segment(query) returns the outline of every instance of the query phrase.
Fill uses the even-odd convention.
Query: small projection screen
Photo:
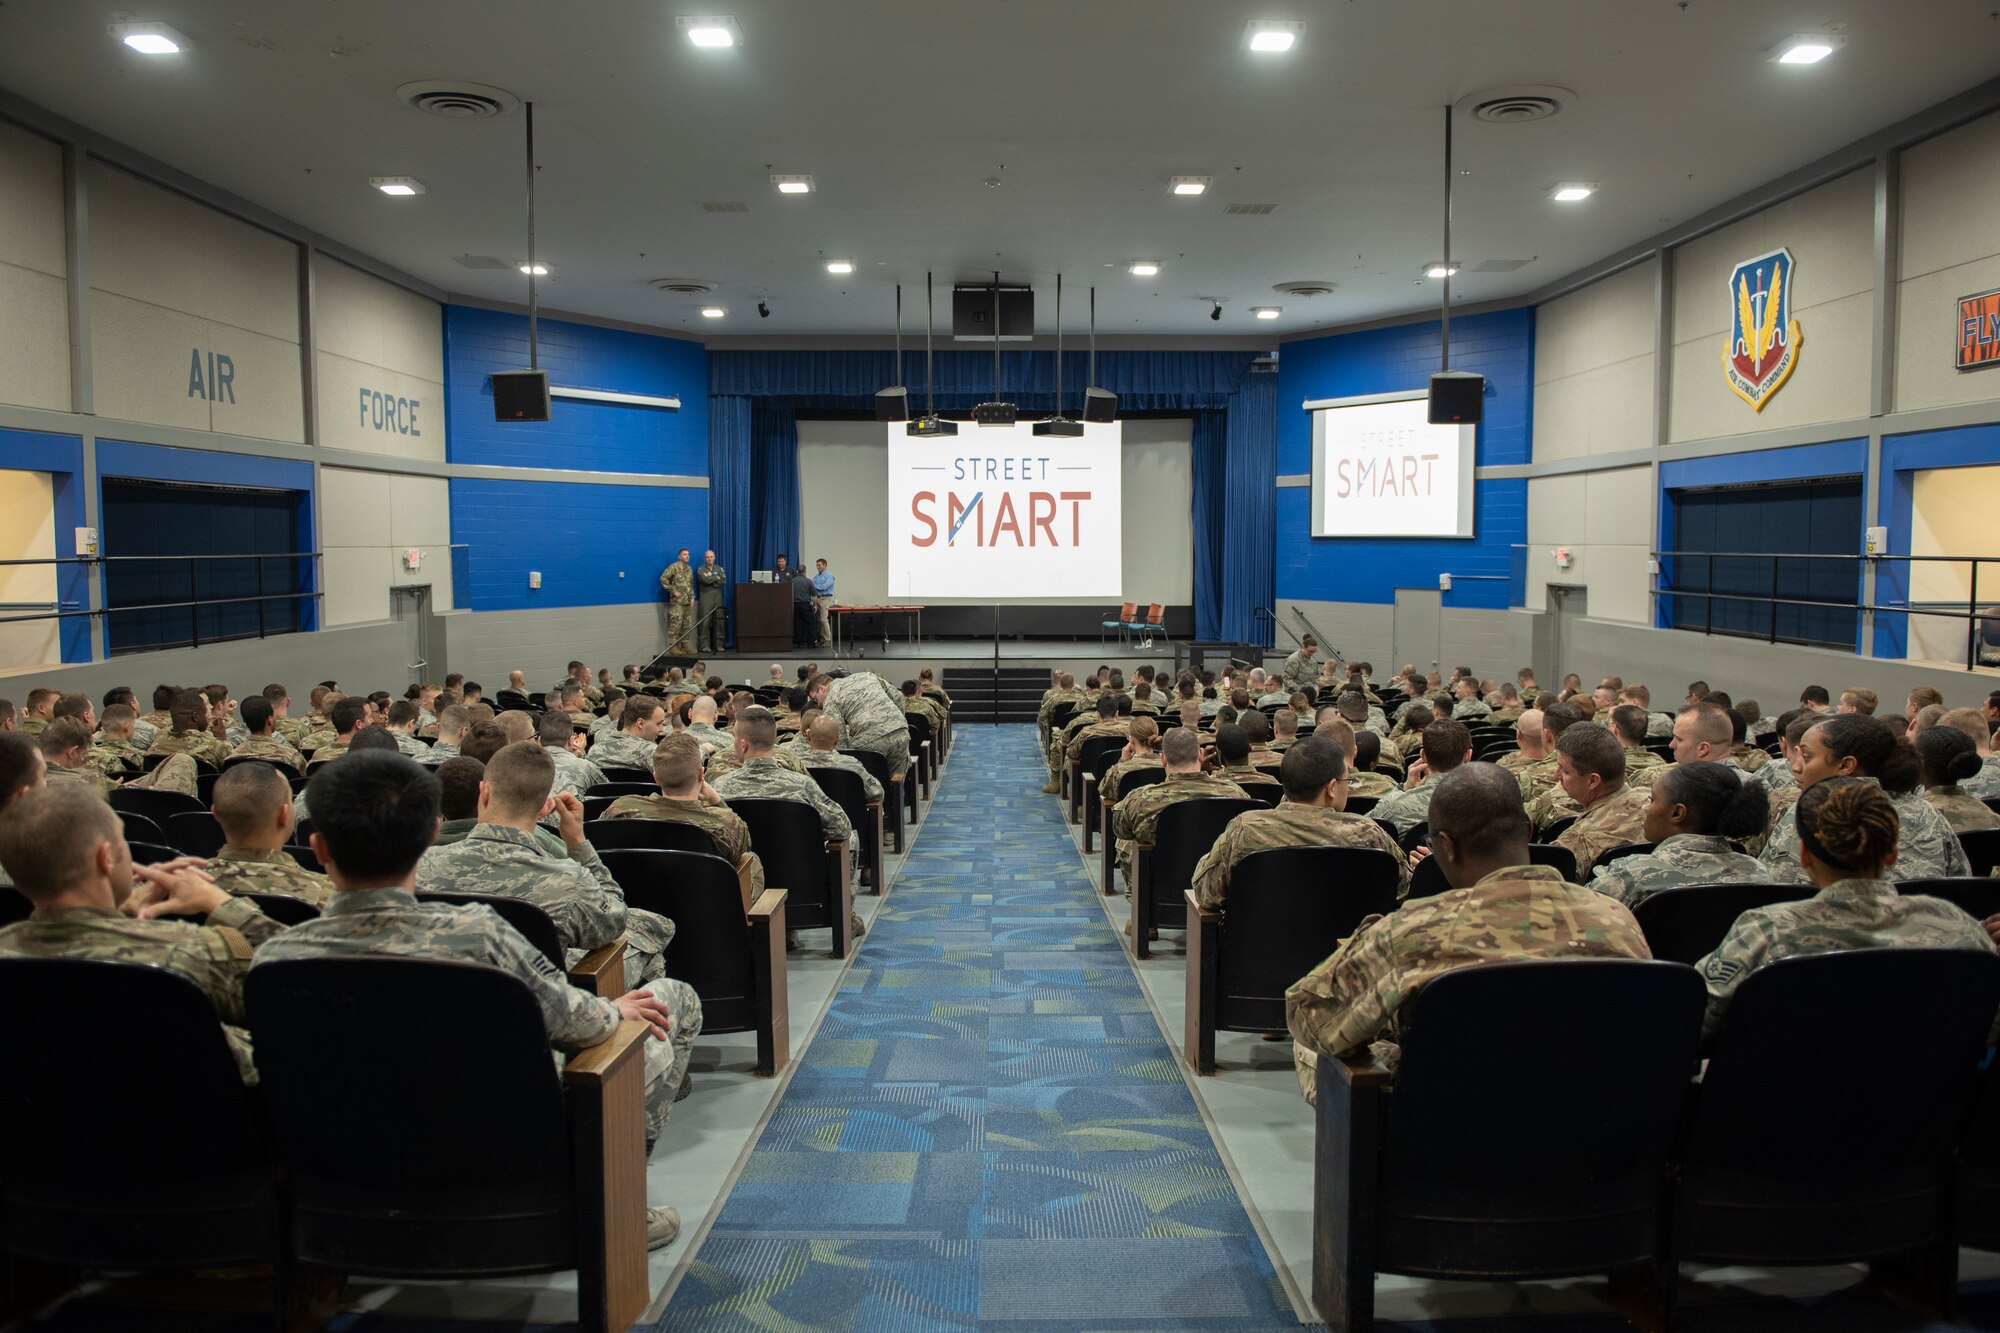
[[[1312,418],[1311,536],[1326,537],[1473,538],[1476,427],[1471,425],[1432,425],[1427,422],[1427,395],[1421,391],[1306,402]]]

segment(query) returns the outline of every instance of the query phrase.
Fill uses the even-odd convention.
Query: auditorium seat
[[[1116,631],[1122,644],[1136,617],[1136,604],[1128,601],[1123,603],[1115,618],[1100,621],[1100,644],[1104,643],[1106,639],[1105,630]]]
[[[1983,920],[2000,912],[2000,879],[1989,877],[1970,877],[1966,878],[1929,878],[1906,881],[1897,885],[1898,893],[1905,896],[1922,895],[1937,897],[1953,903],[1976,919]]]
[[[264,914],[288,926],[318,919],[322,914],[320,909],[304,899],[285,894],[271,893],[248,892],[238,895],[255,903]]]
[[[1633,911],[1655,958],[1694,964],[1715,950],[1743,911],[1779,903],[1812,897],[1811,886],[1785,883],[1726,883],[1680,886],[1661,890],[1644,898]]]
[[[177,812],[168,818],[165,827],[168,842],[186,855],[206,858],[215,856],[226,843],[226,835],[214,815],[205,810]]]
[[[655,784],[652,774],[644,769],[599,764],[598,766],[607,783],[627,784],[654,790]]]
[[[1100,820],[1103,831],[1100,880],[1102,892],[1107,896],[1119,892],[1116,870],[1116,840],[1111,821],[1113,806],[1104,802],[1100,795]],[[1134,790],[1165,780],[1164,767],[1147,767],[1132,771],[1120,779],[1120,799]]]
[[[622,848],[605,852],[603,859],[632,907],[659,913],[675,922],[675,933],[663,955],[665,974],[692,986],[702,1001],[702,1034],[755,1031],[759,1045],[754,1073],[767,1078],[782,1071],[789,1059],[785,890],[768,889],[746,909],[736,870],[713,852]]]
[[[597,1333],[628,1329],[650,1301],[644,1204],[645,1026],[622,1022],[605,1042],[568,1057],[558,1074],[539,1005],[520,979],[478,964],[386,957],[295,959],[259,965],[246,978],[246,999],[272,1132],[285,1173],[287,1222],[294,1262],[307,1268],[407,1280],[478,1279],[575,1269],[579,1329]],[[478,1015],[478,1041],[398,1040],[417,1013]],[[146,1154],[215,1173],[215,1153]],[[449,1126],[448,1143],[420,1126]]]
[[[816,810],[804,801],[761,798],[737,798],[729,806],[746,823],[764,868],[766,886],[786,890],[786,916],[789,930],[825,927],[831,929],[831,957],[845,958],[851,945],[853,896],[846,842],[825,839]]]
[[[1414,899],[1434,896],[1449,891],[1451,886],[1437,858],[1430,856],[1417,863],[1413,870],[1408,898]],[[1529,846],[1530,864],[1553,868],[1568,882],[1577,883],[1577,867],[1574,855],[1568,848],[1553,844],[1533,843]]]
[[[1722,1265],[1808,1266],[1891,1261],[1897,1278],[1943,1307],[1956,1285],[1956,1247],[1951,1241],[1949,1182],[1951,1158],[2000,996],[2000,958],[1970,950],[1882,948],[1784,958],[1756,970],[1737,989],[1713,1043],[1685,1135],[1673,1214],[1678,1259]],[[1856,1063],[1867,1052],[1893,1052],[1893,1068],[1871,1072]]]
[[[127,846],[134,864],[147,865],[160,864],[177,859],[184,854],[180,850],[166,844],[163,837],[158,841],[131,839],[128,829]]]
[[[676,820],[633,818],[587,820],[583,829],[586,840],[598,851],[627,848],[684,850],[692,852],[715,853],[715,844],[707,832],[693,823]]]
[[[160,821],[132,810],[122,810],[114,805],[114,811],[119,814],[124,836],[129,843],[141,842],[156,845],[166,846],[167,839]]]
[[[207,808],[196,797],[173,791],[125,786],[117,788],[108,793],[107,799],[112,808],[122,815],[129,813],[144,816],[163,827],[173,814],[186,811],[207,813]]]
[[[1265,808],[1255,800],[1222,797],[1180,800],[1160,810],[1153,844],[1137,843],[1134,852],[1134,888],[1132,898],[1132,943],[1136,958],[1150,958],[1149,938],[1154,929],[1183,929],[1185,921],[1183,894],[1189,889],[1196,866],[1235,815]]]
[[[1118,758],[1127,744],[1127,738],[1120,735],[1086,737],[1083,741],[1078,762],[1068,771],[1069,783],[1065,811],[1068,822],[1075,824],[1090,819],[1085,812],[1096,803],[1095,793],[1104,773]],[[1090,851],[1087,840],[1084,851]],[[1086,825],[1086,840],[1090,831]]]
[[[520,897],[462,892],[428,891],[416,894],[420,901],[489,907],[507,921],[577,987],[609,1000],[625,993],[623,960],[624,940],[586,952],[573,968],[568,964],[558,928],[543,908]]]
[[[1287,1029],[1284,1005],[1285,990],[1327,958],[1367,915],[1395,911],[1399,877],[1396,858],[1382,850],[1346,847],[1272,848],[1248,855],[1231,867],[1225,912],[1204,912],[1189,889],[1184,895],[1187,935],[1184,1055],[1198,1074],[1214,1073],[1216,1030],[1282,1035]]]
[[[912,763],[910,771],[920,784],[922,798],[927,801],[931,799],[934,772],[935,748],[929,720],[916,714],[904,714],[909,734],[909,744]],[[913,823],[915,815],[914,797],[912,803]]]
[[[1671,1291],[1674,1253],[1665,1225],[1668,1163],[1694,1071],[1704,1000],[1701,979],[1688,967],[1640,961],[1584,959],[1496,964],[1454,970],[1431,980],[1404,1004],[1401,1061],[1393,1074],[1366,1052],[1318,1061],[1313,1216],[1312,1300],[1331,1331],[1372,1331],[1377,1272],[1441,1279],[1528,1280],[1637,1270],[1656,1293]],[[1590,1059],[1550,1058],[1552,1053],[1581,1051]]]
[[[1957,836],[1969,859],[1972,875],[1982,877],[1991,875],[2000,859],[2000,829],[1983,829],[1959,832]]]
[[[1348,796],[1344,808],[1345,813],[1361,817],[1369,816],[1371,811],[1375,808],[1381,798],[1369,796]]]
[[[1593,875],[1596,868],[1610,864],[1620,859],[1630,856],[1649,854],[1657,844],[1646,842],[1637,842],[1613,847],[1600,854],[1593,866]]]
[[[884,838],[883,801],[867,798],[865,785],[860,775],[842,769],[814,765],[809,770],[810,775],[821,789],[840,806],[859,836],[862,869],[873,894],[881,895],[884,883]]]
[[[608,797],[615,798],[628,795],[651,796],[659,794],[659,787],[648,773],[643,779],[625,780],[611,780],[593,785],[584,792],[585,797]]]
[[[839,752],[857,760],[868,773],[875,778],[884,791],[884,817],[887,832],[892,835],[894,852],[901,854],[905,849],[904,818],[902,784],[893,781],[886,759],[878,751],[842,748]]]
[[[1250,798],[1266,808],[1275,808],[1282,802],[1284,795],[1283,787],[1275,783],[1244,783],[1242,788]]]

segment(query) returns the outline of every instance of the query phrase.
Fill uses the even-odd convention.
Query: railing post
[[[191,646],[197,649],[200,645],[199,624],[198,560],[192,556],[188,558],[191,641]]]
[[[1775,645],[1777,641],[1778,611],[1778,583],[1779,557],[1774,554],[1771,561],[1770,596],[1770,642]]]
[[[1968,597],[1967,670],[1977,667],[1977,648],[1979,637],[1978,594],[1978,580],[1979,560],[1975,557],[1971,562],[1971,576]]]
[[[1704,635],[1712,635],[1714,594],[1713,589],[1713,563],[1714,557],[1711,552],[1706,558],[1705,582],[1704,591],[1705,616]]]
[[[255,557],[257,577],[257,608],[259,627],[259,639],[266,637],[265,606],[265,585],[263,557]]]

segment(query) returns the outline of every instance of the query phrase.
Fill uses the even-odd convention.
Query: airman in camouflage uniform
[[[1943,784],[1925,791],[1925,800],[1943,815],[1955,833],[1983,829],[2000,828],[2000,816],[1979,799],[1965,792],[1960,784]]]
[[[1624,748],[1626,761],[1626,771],[1625,782],[1628,787],[1640,787],[1649,788],[1667,766],[1659,756],[1641,745],[1625,744]]]
[[[599,765],[649,770],[656,741],[646,739],[628,730],[618,730],[608,735],[592,747],[589,753],[590,760]]]
[[[621,1014],[612,1003],[571,985],[555,966],[488,906],[420,902],[402,887],[337,892],[321,919],[294,928],[258,951],[258,961],[281,961],[304,958],[386,956],[475,962],[499,968],[527,984],[540,1006],[551,1045],[564,1052],[578,1051],[606,1040],[616,1030]],[[673,1029],[668,1041],[645,1040],[643,1044],[647,1081],[648,1149],[662,1132],[701,1023],[700,999],[685,984],[661,977],[644,987],[672,1013]]]
[[[1151,844],[1155,839],[1160,812],[1182,800],[1224,798],[1247,799],[1247,794],[1234,781],[1211,774],[1170,771],[1165,779],[1142,788],[1119,800],[1113,809],[1113,827],[1118,864],[1123,867],[1129,894],[1135,869],[1135,849],[1140,843]]]
[[[723,803],[709,805],[699,797],[670,797],[663,794],[622,796],[613,802],[600,817],[604,819],[634,818],[691,824],[702,829],[709,837],[718,854],[733,865],[748,861],[753,896],[763,892],[765,885],[762,863],[753,850],[750,832],[742,820]]]
[[[1401,790],[1382,799],[1370,812],[1371,818],[1388,822],[1397,827],[1399,837],[1427,820],[1429,804],[1442,777],[1443,773],[1431,772],[1415,786]]]
[[[1309,1101],[1316,1097],[1315,1068],[1318,1057],[1344,1057],[1372,1046],[1378,1059],[1393,1067],[1400,1052],[1400,1010],[1405,1001],[1431,979],[1458,968],[1505,961],[1600,958],[1650,959],[1650,949],[1629,910],[1607,897],[1564,882],[1555,868],[1529,865],[1498,869],[1469,887],[1406,902],[1391,915],[1368,917],[1336,952],[1287,991],[1286,1008],[1303,1092]]]
[[[274,734],[250,736],[235,748],[229,758],[254,759],[285,764],[302,776],[306,765],[305,757],[289,743]]]
[[[834,748],[819,748],[808,739],[805,743],[791,747],[793,755],[805,768],[809,774],[812,769],[821,768],[838,769],[853,774],[861,780],[866,798],[871,801],[885,801],[885,794],[881,783],[863,767],[859,760]]]
[[[1746,740],[1733,743],[1730,750],[1730,756],[1745,773],[1756,774],[1773,763],[1772,757],[1760,747],[1750,744]]]
[[[2000,754],[1990,754],[1983,759],[1980,772],[1965,780],[1960,784],[1967,794],[1979,799],[2000,797]]]
[[[120,739],[100,738],[93,745],[86,757],[86,762],[105,776],[120,781],[143,767],[144,750],[130,740]]]
[[[324,907],[334,893],[330,881],[323,875],[306,870],[283,848],[261,849],[226,842],[217,854],[207,860],[206,869],[217,885],[230,894],[261,893],[277,894],[301,899],[317,907]]]
[[[1088,692],[1076,687],[1073,676],[1066,673],[1059,677],[1059,684],[1044,694],[1038,707],[1037,724],[1041,747],[1045,753],[1051,739],[1052,717],[1055,709],[1065,703],[1074,703],[1080,708],[1091,701]]]
[[[1318,645],[1309,636],[1301,642],[1301,647],[1286,657],[1280,671],[1280,681],[1288,692],[1313,689],[1319,675],[1319,669],[1313,658]]]
[[[562,745],[550,745],[545,743],[544,747],[549,753],[555,764],[556,772],[551,794],[572,794],[580,798],[592,788],[607,781],[601,769],[589,759],[578,756]]]
[[[667,633],[668,651],[676,656],[694,652],[689,635],[692,619],[694,588],[693,572],[688,562],[688,551],[682,548],[674,562],[667,567],[660,577],[660,583],[667,596]]]
[[[146,753],[165,755],[186,754],[218,766],[231,756],[231,750],[225,742],[204,730],[182,730],[158,737]]]
[[[1893,882],[1881,879],[1843,879],[1820,889],[1813,898],[1748,910],[1739,917],[1717,949],[1697,964],[1708,990],[1704,1035],[1714,1035],[1737,988],[1755,969],[1782,959],[1812,954],[1883,947],[1959,948],[1992,953],[1996,947],[1979,922],[1954,904],[1929,896],[1899,894]]]
[[[45,773],[45,786],[54,787],[74,785],[84,787],[100,797],[106,797],[117,784],[90,766],[84,765],[73,768],[66,767],[51,760],[48,764]]]
[[[1373,820],[1329,808],[1286,800],[1274,809],[1241,813],[1231,821],[1195,869],[1191,883],[1199,903],[1206,910],[1223,910],[1232,870],[1246,857],[1258,851],[1295,847],[1350,847],[1385,851],[1393,858],[1399,873],[1398,898],[1408,895],[1411,871],[1400,849]]]
[[[1540,759],[1525,762],[1514,768],[1524,805],[1531,805],[1536,798],[1553,787],[1559,790],[1558,759],[1556,753],[1550,752]]]
[[[821,677],[810,690],[812,701],[840,724],[844,744],[850,748],[873,750],[883,756],[892,775],[905,774],[911,763],[909,729],[901,707],[901,696],[880,676],[865,672],[835,680]]]
[[[709,760],[707,774],[711,782],[738,771],[744,766],[744,760],[736,753],[732,741],[728,748],[717,751]],[[769,757],[780,767],[803,776],[809,776],[806,764],[798,755],[799,746],[792,744],[775,745]]]
[[[1611,848],[1644,841],[1645,812],[1649,797],[1648,789],[1620,786],[1583,809],[1576,822],[1556,839],[1555,843],[1568,849],[1576,856],[1579,877],[1589,877],[1598,858]]]
[[[824,837],[829,841],[847,841],[853,831],[844,812],[805,771],[804,763],[794,758],[795,768],[770,755],[748,757],[718,779],[710,769],[710,785],[726,800],[731,797],[782,799],[801,801],[811,805],[819,817]]]
[[[1971,875],[1970,861],[1947,819],[1926,801],[1920,788],[1891,796],[1900,821],[1897,861],[1884,869],[1887,879],[1896,884],[1922,878],[1963,877]],[[1778,882],[1808,883],[1798,858],[1800,844],[1795,805],[1781,814],[1758,856]],[[1876,784],[1876,778],[1861,776],[1857,780]]]
[[[1632,908],[1661,890],[1689,885],[1725,883],[1768,883],[1771,872],[1753,857],[1733,850],[1725,837],[1698,834],[1675,834],[1664,839],[1649,853],[1630,855],[1594,869],[1587,886]]]
[[[1108,769],[1100,788],[1102,797],[1115,804],[1118,798],[1118,791],[1121,780],[1129,774],[1143,768],[1159,769],[1163,765],[1157,751],[1149,751],[1134,757],[1120,760]]]

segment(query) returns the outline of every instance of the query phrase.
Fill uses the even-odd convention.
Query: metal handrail
[[[52,605],[71,608],[0,617],[0,625],[52,620],[87,619],[134,613],[189,609],[189,646],[201,647],[201,618],[199,612],[202,607],[255,604],[257,609],[257,638],[268,637],[266,606],[270,602],[291,603],[324,601],[315,576],[312,589],[266,593],[266,562],[310,559],[317,563],[324,557],[319,550],[258,553],[112,556],[108,555],[0,560],[0,567],[48,566],[104,566],[170,562],[186,564],[190,597],[184,600],[82,607],[60,601]],[[256,561],[257,594],[223,597],[201,597],[199,590],[199,573],[202,563],[221,561]]]

